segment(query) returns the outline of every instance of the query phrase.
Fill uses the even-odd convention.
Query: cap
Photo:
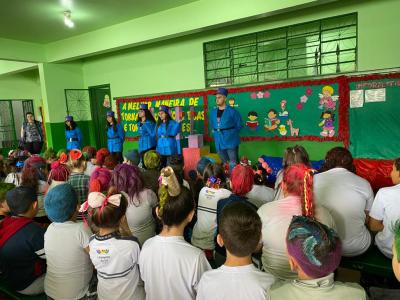
[[[142,103],[141,105],[140,103],[140,110],[148,110],[148,105],[146,103]]]
[[[65,121],[73,121],[73,116],[68,115],[68,116],[65,117]]]
[[[107,117],[114,117],[115,115],[116,114],[112,111],[108,111],[106,114]]]
[[[159,111],[162,111],[166,113],[169,113],[169,107],[165,105],[160,105],[159,107]]]
[[[228,90],[222,87],[220,88],[218,88],[216,92],[216,94],[220,94],[225,96],[225,98],[228,94]]]

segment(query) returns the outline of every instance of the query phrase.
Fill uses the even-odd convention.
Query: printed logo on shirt
[[[97,249],[96,252],[101,255],[104,255],[109,253],[109,249]]]

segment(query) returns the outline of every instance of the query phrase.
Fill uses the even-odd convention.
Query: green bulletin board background
[[[384,75],[371,75],[349,78],[350,100],[349,117],[350,139],[349,149],[355,158],[389,159],[393,159],[400,156],[400,74],[388,74]],[[367,101],[365,91],[384,90],[384,101],[373,102]],[[353,105],[351,94],[358,90],[361,98],[353,96],[359,100],[358,105],[354,100]]]

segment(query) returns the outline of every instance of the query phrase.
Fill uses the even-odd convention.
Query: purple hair
[[[311,218],[303,216],[294,216],[289,226],[287,233],[286,242],[288,254],[294,258],[304,273],[313,279],[324,277],[336,270],[339,265],[341,259],[342,249],[341,241],[337,234],[334,230],[319,222]]]
[[[89,192],[107,192],[110,183],[111,177],[111,171],[106,168],[98,167],[93,171],[93,172],[90,178],[89,185]]]
[[[135,166],[126,164],[120,164],[115,167],[113,172],[110,185],[116,188],[117,192],[124,192],[128,194],[130,203],[139,206],[140,204],[140,199],[138,199],[139,203],[135,203],[134,198],[138,198],[138,195],[144,188],[143,180],[141,176],[141,172],[139,168]]]

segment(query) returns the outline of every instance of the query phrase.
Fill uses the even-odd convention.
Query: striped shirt
[[[89,176],[82,173],[71,173],[67,182],[72,186],[76,193],[78,198],[79,203],[81,204],[86,201],[88,196],[89,182],[90,177]]]

